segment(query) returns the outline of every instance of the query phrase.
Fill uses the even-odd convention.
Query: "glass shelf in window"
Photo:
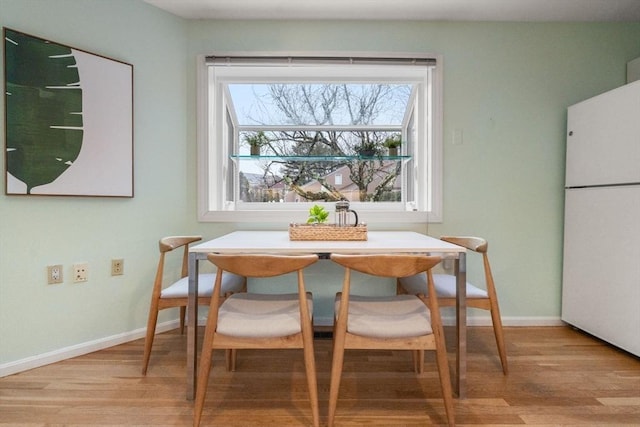
[[[339,162],[354,161],[370,161],[375,160],[398,161],[409,161],[413,156],[405,155],[390,156],[384,155],[365,156],[359,155],[354,155],[348,156],[344,155],[326,156],[291,156],[269,155],[231,155],[230,158],[234,160],[257,160],[306,161],[312,162],[315,161],[335,161]]]

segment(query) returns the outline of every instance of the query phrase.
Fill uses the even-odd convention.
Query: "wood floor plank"
[[[468,398],[454,401],[458,426],[628,426],[640,426],[640,359],[568,327],[526,328],[507,328],[505,332],[511,373],[503,376],[491,328],[474,327],[469,329]],[[157,336],[147,376],[140,375],[143,341],[139,340],[0,379],[0,426],[25,427],[54,426],[191,426],[193,404],[185,399],[186,337],[172,331]],[[294,350],[276,351],[247,350],[239,352],[237,372],[226,372],[223,352],[216,352],[201,426],[249,427],[256,426],[308,426],[311,421],[302,353]],[[424,375],[413,374],[411,353],[398,351],[347,351],[335,425],[346,427],[397,427],[444,425],[446,421],[433,355],[426,356]],[[331,350],[331,339],[316,339],[315,345],[322,424],[326,422]],[[454,369],[455,346],[448,345],[450,365]],[[454,329],[446,328],[447,343],[454,343]]]

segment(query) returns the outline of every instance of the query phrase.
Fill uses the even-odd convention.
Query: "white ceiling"
[[[597,21],[608,22],[621,21],[640,22],[640,0],[143,0],[150,4],[187,19],[324,19],[463,21],[575,21],[592,22]]]

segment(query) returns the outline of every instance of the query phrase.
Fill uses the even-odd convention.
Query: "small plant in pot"
[[[250,155],[255,156],[260,155],[260,149],[263,145],[267,145],[269,141],[267,137],[263,131],[260,131],[252,135],[245,137],[245,142],[249,144],[250,148]]]
[[[390,137],[387,137],[384,141],[383,145],[388,148],[389,152],[389,156],[397,156],[398,154],[398,150],[401,145],[402,141],[400,135],[394,135]]]
[[[372,157],[378,154],[379,154],[379,146],[375,143],[371,141],[366,141],[356,148],[357,153],[361,156],[366,157]]]
[[[328,222],[329,212],[325,208],[319,205],[315,205],[309,209],[309,217],[307,220],[307,224],[322,224]]]

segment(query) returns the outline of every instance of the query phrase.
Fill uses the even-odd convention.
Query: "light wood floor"
[[[506,328],[510,374],[503,377],[490,328],[470,328],[469,337],[468,399],[455,400],[457,426],[493,425],[498,426],[531,425],[546,426],[640,425],[640,360],[570,328],[549,327],[545,328]],[[147,377],[140,375],[143,341],[139,340],[87,355],[0,379],[0,426],[189,426],[192,420],[192,403],[185,399],[185,337],[170,331],[157,337]],[[302,356],[299,351],[247,351],[239,352],[237,372],[226,372],[223,365],[224,353],[215,355],[202,426],[306,426],[311,424]],[[428,357],[424,374],[418,377],[412,372],[410,353],[382,351],[370,353],[347,351],[336,426],[411,426],[444,425],[445,421],[433,357]],[[326,423],[331,344],[330,339],[317,339],[315,343],[322,422]],[[453,330],[447,329],[448,343],[453,342]],[[453,367],[454,356],[451,348],[450,359]]]

